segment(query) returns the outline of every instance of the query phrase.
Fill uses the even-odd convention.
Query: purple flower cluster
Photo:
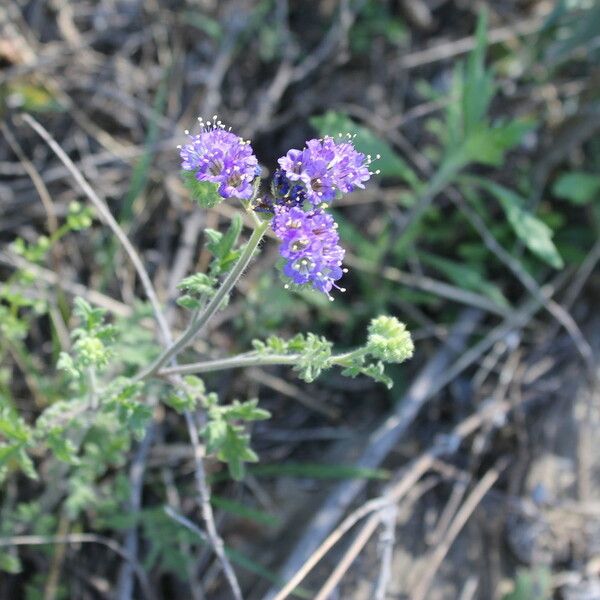
[[[200,120],[201,132],[197,135],[191,135],[189,143],[179,148],[183,170],[194,171],[197,181],[208,181],[219,185],[218,192],[223,198],[238,198],[249,200],[253,194],[253,188],[252,183],[259,171],[258,163],[249,142],[226,130],[220,121],[213,116],[213,120],[205,124]]]
[[[189,143],[180,148],[183,169],[193,172],[197,180],[217,183],[220,197],[250,200],[255,211],[273,216],[270,226],[281,241],[280,254],[285,260],[283,272],[293,283],[299,285],[310,284],[331,299],[330,292],[334,287],[343,291],[336,283],[347,269],[341,268],[345,250],[340,246],[336,223],[326,209],[334,198],[364,186],[373,174],[370,170],[371,157],[357,151],[352,142],[352,137],[336,139],[329,137],[309,140],[302,150],[292,149],[278,161],[280,167],[275,171],[271,184],[271,194],[255,196],[253,183],[260,171],[257,160],[249,143],[224,128],[216,116],[205,125],[200,118],[201,132],[190,137]]]
[[[350,139],[337,144],[333,137],[326,137],[322,139],[314,139],[307,142],[303,150],[292,149],[278,161],[281,168],[290,182],[296,182],[304,187],[308,199],[314,207],[333,201],[338,193],[347,193],[352,191],[357,187],[364,188],[364,183],[370,179],[371,175],[369,168],[371,159],[355,149]]]
[[[275,207],[272,228],[281,241],[280,253],[286,261],[282,272],[296,284],[311,284],[316,289],[327,294],[331,300],[330,292],[333,287],[343,290],[335,283],[347,269],[342,269],[343,249],[339,244],[337,225],[331,215],[324,210],[336,196],[353,191],[357,187],[364,188],[364,183],[372,177],[369,168],[371,158],[355,150],[351,137],[337,141],[331,137],[309,140],[303,150],[292,149],[278,161],[281,168],[275,172],[272,187]]]
[[[325,293],[332,299],[329,293],[333,287],[340,289],[335,282],[340,279],[344,271],[341,266],[345,251],[338,243],[337,225],[332,216],[321,209],[312,209],[307,211],[298,206],[277,205],[274,209],[274,216],[271,223],[272,229],[281,241],[279,252],[286,261],[282,272],[297,285],[311,283],[315,289]]]

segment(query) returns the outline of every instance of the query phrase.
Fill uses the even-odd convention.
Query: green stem
[[[281,355],[242,354],[237,356],[170,367],[160,370],[158,374],[166,377],[174,375],[180,375],[202,373],[232,369],[257,366],[280,365],[292,365],[296,364],[300,356],[299,354]]]
[[[229,272],[218,290],[201,314],[192,321],[184,333],[158,356],[153,362],[136,376],[135,380],[140,381],[156,374],[167,362],[190,344],[221,306],[225,298],[233,288],[250,262],[262,238],[269,226],[269,222],[263,222],[258,225],[252,234],[233,269]]]
[[[97,385],[96,372],[95,367],[91,366],[87,369],[88,376],[90,408],[93,410],[97,409],[98,405],[98,392]]]
[[[270,354],[247,353],[231,357],[170,367],[162,369],[157,374],[163,377],[176,375],[197,374],[231,369],[261,366],[284,365],[293,366],[297,364],[301,356],[300,354]],[[336,365],[344,367],[350,366],[353,358],[367,351],[363,348],[359,348],[355,350],[330,357],[327,366],[330,367]]]

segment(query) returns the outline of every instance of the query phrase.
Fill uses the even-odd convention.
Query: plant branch
[[[220,307],[226,297],[233,288],[251,260],[259,244],[269,225],[269,222],[263,222],[254,230],[236,264],[226,277],[215,295],[200,315],[192,321],[185,332],[167,348],[147,367],[138,374],[135,380],[139,381],[155,375],[168,361],[189,345]]]
[[[268,366],[275,365],[284,365],[293,366],[297,364],[302,355],[300,354],[263,354],[251,352],[230,357],[201,362],[187,364],[161,369],[157,374],[162,377],[169,377],[174,375],[197,374],[239,368]],[[364,353],[364,347],[359,349],[330,357],[328,361],[327,367],[338,365],[344,367],[349,366],[348,361],[360,353]]]

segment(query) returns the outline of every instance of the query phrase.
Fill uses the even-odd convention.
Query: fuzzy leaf
[[[253,421],[270,419],[271,415],[268,411],[258,407],[258,398],[241,403],[236,400],[231,405],[218,407],[216,408],[221,414],[223,419],[230,420]]]
[[[188,310],[195,310],[201,306],[201,302],[196,298],[190,295],[186,294],[178,298],[176,302],[180,306]]]
[[[224,199],[219,195],[218,190],[219,186],[213,182],[205,181],[198,181],[195,176],[195,172],[183,170],[181,174],[185,185],[194,200],[203,208],[212,208]]]

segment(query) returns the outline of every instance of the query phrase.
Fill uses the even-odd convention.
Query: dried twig
[[[457,513],[444,538],[436,547],[430,556],[425,560],[426,568],[424,573],[420,575],[418,584],[410,594],[411,600],[425,600],[435,574],[454,541],[470,517],[485,495],[491,488],[507,465],[507,461],[502,459],[497,466],[489,470],[473,489]]]
[[[69,171],[97,211],[99,216],[110,228],[125,250],[135,268],[146,295],[152,306],[155,317],[164,342],[169,336],[169,328],[164,316],[150,278],[140,257],[104,202],[95,192],[79,170],[48,131],[36,120],[28,114],[21,114],[23,119],[49,146]]]

